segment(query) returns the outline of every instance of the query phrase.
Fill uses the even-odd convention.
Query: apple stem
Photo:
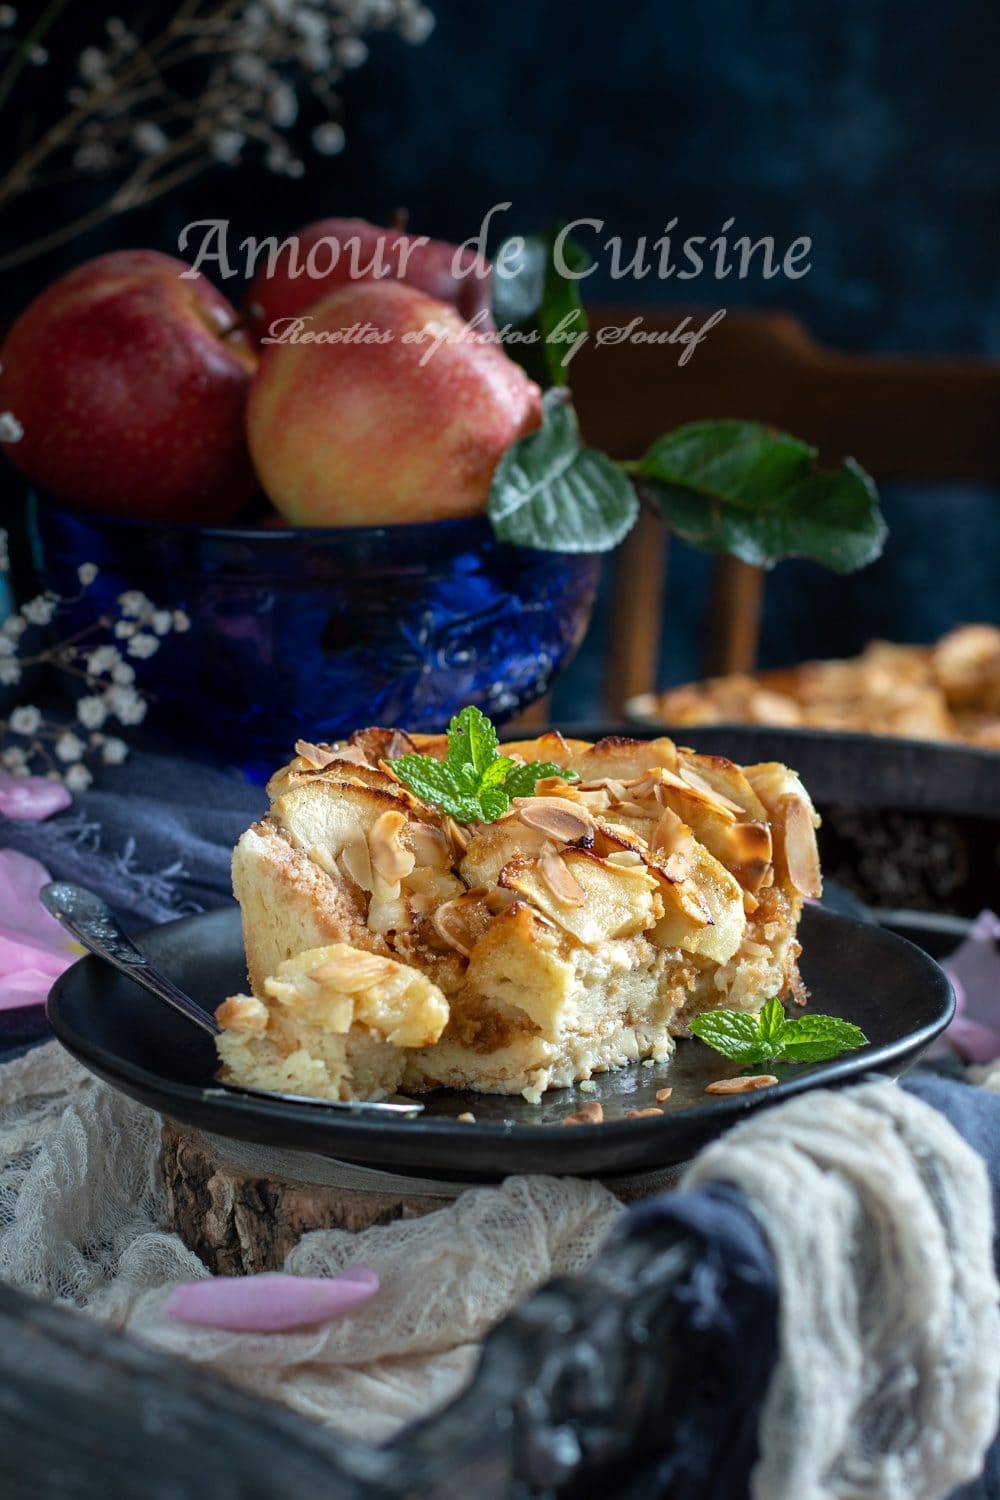
[[[399,233],[403,233],[407,230],[409,221],[409,210],[405,207],[400,206],[396,208],[392,216],[389,227]]]

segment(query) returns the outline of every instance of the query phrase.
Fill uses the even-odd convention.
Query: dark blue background
[[[843,0],[836,6],[768,0],[713,0],[685,7],[643,0],[616,7],[590,0],[502,6],[463,0],[431,0],[439,25],[426,45],[414,49],[393,38],[374,38],[370,63],[348,79],[343,91],[348,150],[333,160],[307,154],[309,173],[300,183],[218,170],[146,216],[133,215],[18,276],[17,293],[30,292],[64,264],[113,245],[155,243],[170,250],[185,219],[232,213],[236,235],[287,231],[322,213],[384,218],[404,204],[417,231],[460,240],[473,232],[492,203],[513,200],[502,228],[526,231],[560,218],[597,217],[629,244],[679,218],[677,233],[714,235],[731,216],[737,233],[774,236],[780,247],[805,234],[813,240],[812,269],[802,280],[688,281],[678,297],[677,282],[589,280],[588,297],[782,306],[799,314],[822,340],[855,348],[1000,355],[1000,278],[997,253],[1000,114],[996,100],[996,59],[1000,52],[1000,9],[993,0],[914,5],[911,0]],[[769,580],[762,654],[766,663],[858,649],[871,635],[927,640],[961,619],[1000,619],[1000,516],[995,493],[938,485],[885,492],[892,537],[882,561],[855,579],[832,579],[810,564],[786,563]],[[672,551],[662,677],[678,681],[697,672],[706,571],[704,560],[677,544]],[[602,631],[600,614],[587,646],[558,693],[561,714],[595,711]],[[88,31],[100,6],[72,23]],[[143,8],[116,6],[127,18]]]

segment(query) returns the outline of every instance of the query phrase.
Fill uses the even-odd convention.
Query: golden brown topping
[[[447,835],[460,854],[467,852],[469,845],[469,838],[466,832],[454,819],[449,816],[444,820],[444,828]]]
[[[487,892],[482,888],[474,888],[462,895],[439,906],[432,916],[432,921],[436,931],[445,944],[466,958],[470,957],[479,935],[476,929],[476,918],[481,926],[483,911],[483,902]]]
[[[816,836],[811,807],[800,798],[788,798],[784,808],[784,833],[785,855],[789,877],[796,889],[804,896],[818,897],[823,889]]]
[[[409,829],[409,841],[418,866],[428,866],[435,869],[448,869],[452,862],[452,851],[447,837],[443,830],[431,824],[413,822]]]
[[[538,873],[556,900],[566,906],[581,907],[585,904],[585,893],[554,847],[545,846],[537,862]]]
[[[653,1116],[662,1116],[664,1113],[663,1109],[653,1106],[642,1108],[634,1108],[626,1111],[626,1118],[641,1118]]]
[[[688,880],[692,874],[692,868],[689,860],[683,853],[671,853],[659,867],[668,880],[679,883]]]
[[[635,868],[643,865],[644,861],[642,855],[638,850],[630,849],[612,851],[604,856],[607,863],[622,868]]]
[[[671,1087],[664,1087],[656,1091],[655,1098],[658,1103],[663,1103],[670,1099],[673,1091]]]
[[[267,1007],[257,998],[245,995],[237,995],[228,998],[215,1010],[215,1017],[220,1026],[227,1029],[257,1033],[262,1033],[267,1029],[268,1015]]]
[[[300,739],[295,744],[295,752],[306,764],[307,769],[321,770],[338,761],[359,764],[366,764],[364,754],[356,747],[319,745]]]
[[[350,994],[361,992],[384,980],[398,969],[398,965],[378,955],[362,950],[352,949],[310,971],[306,977],[311,982],[322,985],[331,984],[340,992]]]
[[[407,825],[407,820],[403,812],[389,811],[382,814],[372,826],[368,840],[372,869],[389,886],[396,885],[414,869],[415,855],[402,845],[400,836]]]
[[[752,1075],[718,1080],[706,1086],[705,1092],[717,1095],[725,1095],[738,1094],[755,1091],[777,1085],[779,1079],[773,1075]]]
[[[460,1114],[457,1118],[458,1121],[462,1123],[475,1123],[476,1118],[474,1114],[468,1111]]]
[[[603,1122],[603,1107],[599,1101],[591,1101],[586,1104],[577,1112],[563,1118],[560,1124],[573,1126],[578,1125],[595,1125]]]
[[[535,784],[535,796],[553,796],[572,801],[578,799],[578,792],[575,784],[571,784],[561,777],[553,776],[539,779]]]
[[[341,861],[347,874],[363,891],[371,892],[374,884],[372,867],[368,844],[362,832],[358,830],[344,848],[341,855]]]
[[[518,819],[527,826],[537,830],[559,843],[588,845],[593,843],[593,818],[581,807],[569,805],[564,799],[552,797],[516,798],[515,806]]]

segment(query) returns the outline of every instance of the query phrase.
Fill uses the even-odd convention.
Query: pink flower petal
[[[71,805],[72,799],[70,792],[62,783],[43,777],[16,778],[0,769],[0,813],[15,821],[41,821]]]
[[[74,961],[81,951],[39,902],[39,890],[49,879],[48,871],[37,861],[14,850],[0,850],[0,1010],[44,1003],[54,980]]]
[[[278,1332],[331,1320],[371,1297],[379,1288],[378,1278],[370,1268],[361,1264],[347,1268],[340,1276],[332,1278],[308,1278],[276,1273],[231,1278],[219,1277],[181,1284],[172,1290],[164,1305],[164,1313],[182,1322],[237,1332]]]

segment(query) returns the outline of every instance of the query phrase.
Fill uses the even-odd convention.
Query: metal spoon
[[[212,1015],[155,968],[124,933],[108,905],[95,893],[84,887],[66,882],[51,882],[40,890],[40,900],[52,916],[91,953],[113,966],[142,988],[172,1008],[213,1038],[219,1034],[221,1028]],[[268,1090],[233,1084],[220,1079],[220,1085],[231,1092],[296,1103],[305,1103],[357,1113],[378,1113],[410,1118],[422,1112],[424,1106],[418,1102],[344,1101]]]

